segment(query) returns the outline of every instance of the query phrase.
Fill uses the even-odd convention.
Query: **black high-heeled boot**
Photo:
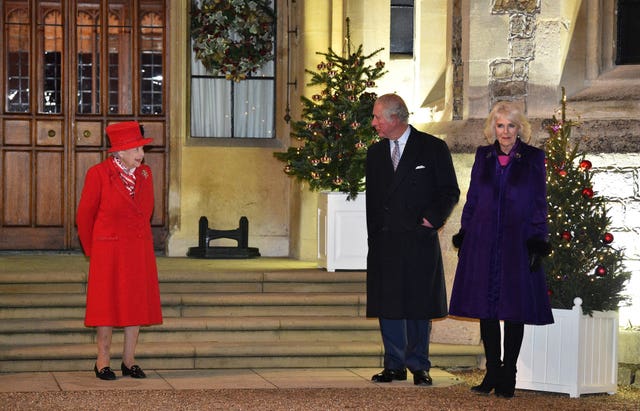
[[[497,386],[499,371],[502,363],[500,359],[501,353],[500,329],[498,320],[487,320],[481,319],[480,324],[481,338],[483,343],[486,361],[486,372],[481,384],[471,387],[471,390],[477,393],[488,394]]]
[[[495,388],[495,395],[506,398],[513,398],[515,391],[517,369],[516,365],[522,343],[524,331],[524,324],[506,321],[504,323],[504,352],[503,365],[499,373],[498,383]]]

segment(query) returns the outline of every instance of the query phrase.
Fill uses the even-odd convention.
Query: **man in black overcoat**
[[[366,206],[368,237],[367,282],[367,317],[378,317],[384,346],[384,370],[371,378],[377,382],[390,382],[394,380],[406,380],[406,368],[412,371],[415,385],[432,385],[429,373],[431,364],[428,357],[431,319],[447,316],[446,290],[438,231],[444,224],[458,200],[460,193],[449,149],[443,140],[417,130],[408,124],[408,109],[402,98],[394,94],[387,94],[379,97],[374,105],[372,124],[382,139],[368,148],[366,168]],[[394,171],[394,157],[399,159]]]

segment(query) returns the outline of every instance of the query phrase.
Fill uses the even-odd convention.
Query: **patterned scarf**
[[[135,167],[131,169],[127,169],[119,158],[112,156],[113,161],[120,170],[120,179],[124,184],[130,195],[133,199],[135,188],[136,178],[134,173],[136,168]]]
[[[494,142],[494,146],[497,152],[497,154],[498,160],[501,166],[504,167],[508,165],[512,157],[515,155],[516,151],[515,149],[519,146],[520,139],[519,136],[516,140],[516,141],[509,154],[505,154],[501,149],[499,144],[497,140]]]

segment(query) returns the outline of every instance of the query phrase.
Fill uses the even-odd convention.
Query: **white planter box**
[[[347,193],[323,192],[319,194],[318,205],[318,266],[332,272],[338,269],[357,270],[365,270],[368,247],[367,242],[366,211],[366,200],[365,193],[360,193],[355,200],[347,201]]]
[[[604,312],[594,312],[592,317],[583,315],[581,307],[582,302],[581,298],[576,298],[572,310],[553,309],[554,324],[543,326],[525,326],[524,338],[517,366],[517,379],[516,388],[563,393],[567,393],[572,397],[578,397],[582,394],[603,393],[615,394],[617,387],[617,377],[618,359],[617,349],[618,327],[618,313],[614,311]]]

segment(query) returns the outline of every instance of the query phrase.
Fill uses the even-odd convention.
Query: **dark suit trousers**
[[[429,342],[431,327],[431,320],[387,319],[379,318],[380,327],[385,351],[384,358],[384,368],[397,370],[407,368],[412,372],[422,370],[429,371],[431,366],[429,359]]]

